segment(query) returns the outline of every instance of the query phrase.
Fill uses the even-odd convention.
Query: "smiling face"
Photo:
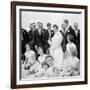
[[[78,28],[78,24],[76,23],[75,24],[74,22],[73,27],[76,31]]]
[[[54,65],[53,64],[54,61],[52,57],[48,57],[46,60],[46,61],[50,67]]]
[[[58,26],[57,25],[53,25],[54,34],[55,33],[58,31]]]
[[[40,46],[38,49],[38,53],[39,55],[43,55],[43,50]]]

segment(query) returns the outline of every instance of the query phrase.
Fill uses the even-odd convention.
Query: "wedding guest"
[[[28,33],[29,38],[29,42],[31,45],[31,49],[35,51],[35,33],[34,32],[36,27],[35,23],[31,23],[29,26],[30,29]]]
[[[43,62],[42,65],[41,70],[40,68],[39,72],[38,72],[33,76],[36,77],[46,77],[47,69],[48,71],[49,65],[45,62]]]
[[[64,60],[62,65],[63,69],[63,74],[64,76],[68,76],[72,75],[72,73],[75,67],[76,69],[77,67],[79,72],[79,68],[77,66],[77,65],[79,61],[79,59],[77,57],[77,50],[76,46],[72,41],[72,37],[73,36],[69,35],[67,37],[68,44],[67,42],[66,49],[65,55],[66,55],[64,58]]]
[[[35,54],[36,53],[32,50],[31,49],[29,44],[26,44],[26,48],[25,57],[25,63],[24,61],[25,68],[26,70],[30,68],[33,64],[36,59]]]
[[[73,26],[75,33],[76,36],[75,41],[76,39],[75,43],[77,47],[78,55],[79,60],[80,58],[80,29],[78,28],[78,24],[76,23],[74,23]]]
[[[40,44],[41,45],[43,46],[43,41],[42,37],[43,39],[42,33],[43,33],[41,24],[42,23],[38,22],[37,23],[38,28],[36,29],[34,33],[35,33],[35,47],[37,51],[37,46],[38,48]]]
[[[54,58],[52,56],[48,55],[46,58],[45,62],[49,65],[49,67],[46,74],[46,77],[52,77],[54,72],[53,73],[54,63]]]
[[[53,38],[54,32],[51,28],[51,23],[47,23],[47,30],[49,35],[48,40],[51,40],[52,36]]]
[[[70,27],[69,22],[66,18],[63,22],[62,26],[63,30],[62,32],[63,38],[62,44],[62,48],[65,53],[66,49],[67,39],[67,35],[70,34],[74,37],[74,41],[73,41],[75,44],[75,32],[71,26]]]
[[[43,28],[43,23],[41,23],[42,31],[42,39],[44,52],[46,54],[48,54],[49,43],[48,42],[48,36],[49,38],[48,31],[47,30]]]
[[[38,61],[42,64],[45,60],[46,55],[44,54],[43,49],[42,47],[38,47],[38,54],[41,56],[38,57]]]
[[[22,45],[21,43],[22,47],[21,45],[22,49],[21,47],[22,56],[23,56],[26,50],[25,47],[26,43],[28,43],[28,39],[29,39],[27,31],[25,29],[21,29],[21,39]]]
[[[47,23],[47,30],[46,28],[47,32],[47,45],[48,45],[46,53],[49,54],[50,54],[49,50],[50,46],[50,44],[49,44],[51,41],[54,34],[54,32],[55,31],[51,30],[51,23]]]

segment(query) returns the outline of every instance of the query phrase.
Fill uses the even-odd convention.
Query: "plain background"
[[[22,19],[21,26],[22,28],[27,30],[27,31],[31,30],[29,28],[30,23],[31,23],[35,22],[37,25],[37,22],[42,22],[43,24],[43,26],[46,30],[47,28],[47,24],[48,22],[52,24],[51,28],[53,29],[53,25],[55,24],[58,25],[59,29],[60,31],[61,29],[61,27],[64,19],[68,19],[69,20],[69,24],[73,27],[74,22],[75,23],[78,23],[80,31],[82,26],[81,24],[82,22],[82,14],[75,14],[71,13],[73,14],[69,13],[71,14],[66,13],[68,14],[64,13],[66,14],[62,13],[52,13],[38,12],[24,11],[22,11],[21,18]]]
[[[0,0],[0,90],[9,90],[10,88],[10,16],[11,18],[10,13],[10,4],[11,0]],[[40,2],[56,3],[65,4],[77,4],[84,5],[88,5],[88,24],[90,23],[90,9],[89,11],[90,7],[90,0],[23,0],[25,1]],[[53,87],[37,88],[32,88],[32,90],[51,90],[49,89],[56,90],[61,90],[59,89],[64,90],[90,90],[90,77],[88,77],[88,85],[81,85],[67,86]],[[90,63],[90,57],[88,54],[88,76],[90,76],[90,69],[89,71],[90,65],[89,65]],[[88,38],[90,38],[90,29],[89,31],[90,27],[89,24],[88,27]],[[90,47],[88,47],[88,53],[90,53],[89,48],[90,50]],[[90,46],[90,43],[88,39],[88,46]],[[29,90],[31,88],[27,89]],[[24,90],[26,89],[21,89]]]

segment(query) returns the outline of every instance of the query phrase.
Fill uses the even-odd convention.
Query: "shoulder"
[[[34,54],[36,53],[32,50],[31,49],[30,53]]]
[[[80,60],[76,57],[74,57],[75,62],[78,63],[79,61]]]
[[[76,48],[76,45],[73,43],[70,45],[75,48]]]
[[[28,53],[26,51],[24,55],[27,56]]]

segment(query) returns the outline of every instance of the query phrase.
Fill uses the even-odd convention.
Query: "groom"
[[[64,53],[66,50],[66,44],[68,43],[67,40],[67,35],[70,34],[74,37],[74,41],[73,41],[75,44],[75,32],[71,26],[70,27],[69,22],[66,18],[63,22],[62,27],[63,30],[61,32],[63,36],[62,47]]]

